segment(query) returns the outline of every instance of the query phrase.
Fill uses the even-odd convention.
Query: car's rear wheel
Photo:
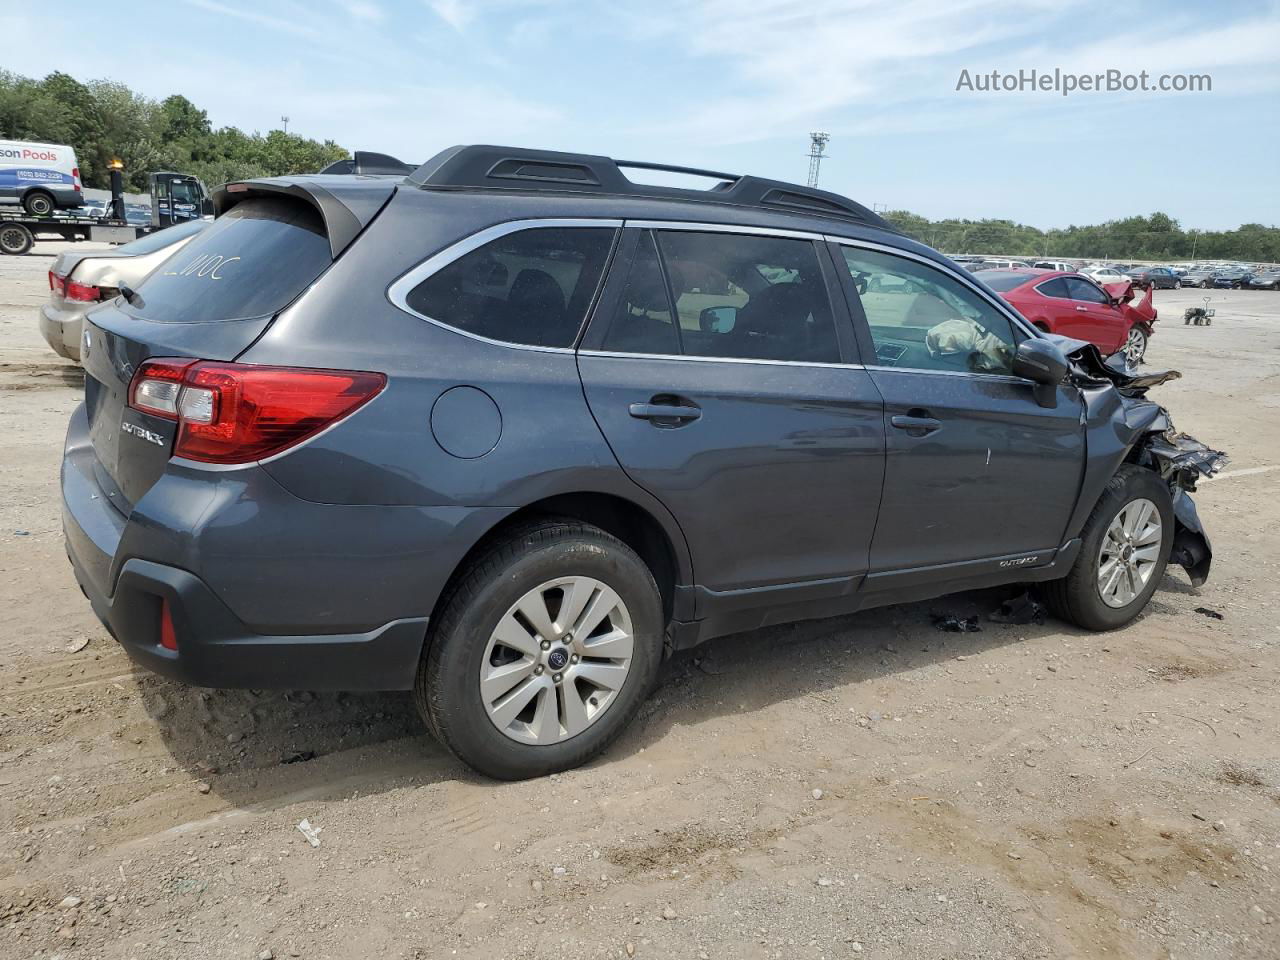
[[[1111,630],[1128,624],[1143,610],[1162,579],[1172,546],[1174,523],[1172,501],[1167,485],[1152,470],[1124,464],[1111,479],[1082,530],[1082,547],[1067,577],[1043,585],[1045,601],[1056,616],[1090,630]]]
[[[24,208],[31,216],[47,216],[53,212],[55,206],[53,196],[44,191],[32,191],[25,195],[22,202]]]
[[[1136,325],[1130,328],[1123,348],[1127,363],[1132,366],[1140,364],[1144,358],[1147,347],[1147,333],[1140,327]]]
[[[628,726],[655,681],[661,660],[664,628],[661,597],[651,571],[627,545],[599,528],[569,520],[547,520],[515,531],[471,565],[454,586],[435,621],[414,689],[418,705],[433,733],[455,755],[485,775],[508,780],[539,776],[584,764],[606,748]]]

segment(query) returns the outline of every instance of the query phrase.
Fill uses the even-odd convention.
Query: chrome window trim
[[[671,361],[729,363],[758,365],[837,369],[869,369],[862,364],[802,361],[793,361],[759,358],[724,357],[664,354],[582,349],[577,352],[582,356],[623,359],[667,360]]]
[[[914,252],[885,244],[839,236],[829,235],[825,239],[838,245],[869,249],[916,261],[960,282],[986,301],[1009,320],[1017,328],[1023,331],[1030,338],[1038,338],[1042,334],[1028,323],[1001,299],[993,296],[962,273],[946,269],[944,265]]]
[[[416,286],[446,266],[492,241],[511,234],[527,230],[545,228],[590,227],[620,229],[625,221],[617,218],[536,218],[510,221],[488,227],[457,241],[412,267],[391,283],[386,292],[387,299],[400,310],[463,337],[496,346],[545,353],[575,354],[574,346],[559,347],[524,344],[490,338],[464,330],[415,310],[408,305],[407,297]]]
[[[782,228],[760,227],[746,225],[684,221],[673,221],[641,219],[626,219],[623,225],[628,228],[727,233],[757,236],[770,236],[785,239],[795,239],[821,242],[826,239],[822,234]]]

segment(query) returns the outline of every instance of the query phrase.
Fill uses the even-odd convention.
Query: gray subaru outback
[[[84,332],[85,397],[70,421],[62,472],[66,545],[76,575],[94,610],[135,661],[168,677],[201,686],[413,691],[429,728],[459,758],[494,778],[523,778],[580,765],[602,751],[633,720],[667,653],[731,632],[1006,583],[1036,582],[1055,614],[1090,630],[1119,628],[1143,611],[1171,559],[1203,583],[1211,554],[1188,492],[1223,456],[1179,433],[1145,391],[1173,374],[1141,374],[1086,344],[1040,334],[974,277],[843,196],[771,180],[545,151],[469,145],[446,150],[406,177],[301,176],[230,183],[216,195],[217,220],[142,283],[93,313]],[[711,177],[707,191],[639,184],[622,169],[655,168]]]

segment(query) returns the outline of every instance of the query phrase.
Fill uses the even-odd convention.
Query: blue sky
[[[54,17],[30,3],[0,5],[1,67],[37,77],[53,69],[121,81],[152,97],[179,91],[207,110],[214,124],[268,131],[289,115],[289,130],[418,161],[455,142],[491,142],[585,151],[804,181],[809,130],[832,134],[821,185],[876,206],[908,209],[932,217],[1004,217],[1048,228],[1165,210],[1188,227],[1225,228],[1244,222],[1280,223],[1280,2],[1103,2],[1096,0],[690,0],[646,3],[550,0],[131,0],[126,4],[62,0]],[[1211,74],[1212,93],[957,93],[959,74],[1023,69]],[[114,8],[126,26],[120,55],[107,55],[115,27],[103,15]]]

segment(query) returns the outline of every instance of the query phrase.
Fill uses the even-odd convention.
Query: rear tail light
[[[77,192],[82,192],[82,184],[80,172],[78,167],[73,167],[72,173],[73,179],[73,189]]]
[[[65,281],[65,288],[64,295],[66,299],[81,302],[96,302],[103,299],[103,290],[97,286],[85,284],[74,281]]]
[[[382,373],[291,368],[180,359],[147,360],[136,373],[130,385],[130,407],[180,424],[173,455],[203,462],[226,464],[249,463],[285,450],[341,420],[377,395],[387,384]]]
[[[60,295],[65,295],[66,282],[65,277],[57,274],[51,269],[48,273],[49,284],[52,291]]]

